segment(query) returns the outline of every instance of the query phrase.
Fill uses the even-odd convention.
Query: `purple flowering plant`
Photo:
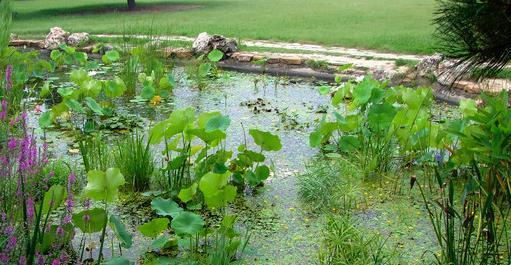
[[[43,144],[38,144],[35,137],[30,131],[27,124],[27,114],[20,108],[14,107],[12,96],[17,96],[10,91],[17,89],[12,83],[13,67],[6,68],[6,74],[0,83],[1,108],[0,113],[0,196],[2,196],[0,203],[0,264],[51,264],[57,262],[64,264],[68,263],[70,256],[66,251],[74,234],[73,224],[69,221],[73,210],[74,200],[72,188],[76,181],[75,175],[70,174],[66,184],[49,186],[44,184],[40,177],[48,163],[47,145]],[[60,206],[65,208],[60,218],[50,218]]]

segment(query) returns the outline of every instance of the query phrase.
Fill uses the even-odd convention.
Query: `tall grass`
[[[78,141],[78,142],[83,164],[86,172],[93,170],[99,170],[104,171],[109,168],[112,163],[110,150],[107,144],[102,140],[102,136],[98,134],[99,135],[85,136]]]
[[[344,159],[327,160],[319,159],[308,164],[304,173],[297,176],[298,194],[301,200],[314,211],[328,211],[335,210],[348,211],[356,206],[357,201],[361,200],[361,190],[358,183],[362,182],[358,176],[362,173],[359,168],[348,161]]]
[[[130,190],[137,192],[144,191],[149,188],[150,181],[155,169],[154,159],[149,146],[149,141],[146,142],[144,135],[136,131],[131,134],[125,139],[117,143],[114,153],[114,159],[116,167],[120,169],[126,180],[127,185]]]
[[[10,0],[1,0],[0,3],[0,26],[1,24],[0,31],[0,54],[2,54],[3,49],[7,47],[10,41],[11,26],[12,18],[12,11],[11,7]]]
[[[323,265],[343,265],[396,264],[397,257],[395,252],[387,250],[386,241],[377,235],[368,239],[353,223],[351,217],[347,215],[337,216],[330,215],[326,217],[325,227],[322,232],[322,237],[321,244],[318,255],[318,264]]]

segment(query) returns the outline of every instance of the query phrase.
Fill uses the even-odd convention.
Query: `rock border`
[[[342,81],[346,81],[364,75],[363,71],[354,70],[345,74],[336,74],[332,72],[320,71],[314,69],[306,66],[304,60],[300,57],[289,55],[282,55],[264,56],[258,53],[244,52],[234,52],[231,56],[218,64],[221,69],[247,73],[264,74],[268,74],[276,76],[285,76],[319,80],[327,82],[334,82],[337,75],[340,76]],[[444,85],[438,83],[430,85],[432,86],[435,99],[446,102],[450,104],[459,104],[460,100],[464,98],[473,98],[477,96],[473,91],[454,86],[454,89]],[[167,47],[162,50],[163,54],[167,57],[176,58],[183,60],[191,59],[194,53],[192,49]],[[16,39],[10,41],[10,46],[31,48],[45,50],[43,40],[24,40]],[[92,53],[94,46],[90,45],[82,47],[76,47],[77,51],[85,52],[95,58],[97,54]],[[417,76],[416,72],[413,71],[400,80],[395,80],[390,83],[398,85],[402,80],[413,75]],[[266,60],[264,65],[253,63],[260,60]]]

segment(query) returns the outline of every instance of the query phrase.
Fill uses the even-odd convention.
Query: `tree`
[[[459,65],[463,65],[464,73],[476,68],[482,69],[474,72],[481,78],[497,73],[511,61],[511,0],[439,0],[439,6],[437,10],[437,16],[434,21],[437,26],[437,36],[441,42],[441,47],[448,57],[459,59]]]
[[[136,8],[136,4],[135,0],[127,0],[128,8],[130,10],[134,10]]]

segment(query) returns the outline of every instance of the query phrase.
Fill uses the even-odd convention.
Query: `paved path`
[[[260,40],[242,40],[242,44],[246,46],[253,47],[272,48],[305,51],[313,53],[317,53],[336,54],[354,57],[367,57],[379,59],[396,60],[396,59],[415,60],[421,60],[426,56],[409,54],[387,53],[369,50],[365,50],[352,48],[336,47],[332,47],[319,45],[283,42],[268,41]],[[143,39],[144,38],[151,38],[155,40],[170,41],[187,41],[194,42],[194,37],[178,36],[171,36],[169,35],[153,37],[155,36],[139,35],[129,35],[130,37]],[[114,38],[116,37],[120,38],[124,36],[120,35],[100,34],[94,36],[99,37]]]

